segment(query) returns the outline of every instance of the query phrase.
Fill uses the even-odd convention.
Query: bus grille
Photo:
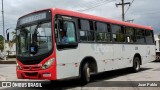
[[[35,72],[31,73],[25,72],[25,75],[28,76],[37,76],[38,74],[38,72]]]
[[[38,66],[31,66],[33,67],[29,66],[24,66],[23,69],[26,70],[40,70],[42,68]]]

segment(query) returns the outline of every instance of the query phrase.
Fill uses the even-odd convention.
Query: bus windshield
[[[22,28],[17,29],[17,56],[27,57],[30,56],[36,56],[44,54],[49,52],[52,48],[52,37],[51,26],[51,22],[46,22],[48,23],[40,23],[35,25],[25,26],[20,27]]]

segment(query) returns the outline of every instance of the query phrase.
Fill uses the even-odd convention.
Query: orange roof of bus
[[[54,11],[54,14],[59,14],[71,16],[83,18],[95,20],[100,21],[111,23],[116,24],[128,26],[133,27],[146,29],[151,30],[153,30],[152,27],[148,26],[144,26],[136,24],[125,22],[111,19],[107,18],[105,18],[97,16],[86,14],[73,11],[66,10],[55,8],[51,9]]]

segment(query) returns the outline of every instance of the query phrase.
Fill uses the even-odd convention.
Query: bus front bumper
[[[33,79],[42,80],[46,79],[51,80],[56,80],[56,68],[55,70],[56,67],[55,66],[51,66],[51,67],[45,70],[39,70],[33,71],[29,70],[31,71],[27,70],[22,70],[16,69],[17,74],[17,78],[20,79]]]

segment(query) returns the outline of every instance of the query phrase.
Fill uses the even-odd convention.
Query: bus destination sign
[[[20,25],[28,23],[35,21],[42,20],[42,19],[46,19],[46,13],[44,12],[42,13],[40,13],[27,16],[21,19],[20,20]]]
[[[34,13],[23,17],[19,19],[19,21],[18,25],[21,25],[34,22],[36,21],[49,19],[51,16],[51,12],[49,11],[44,11],[42,12]]]

